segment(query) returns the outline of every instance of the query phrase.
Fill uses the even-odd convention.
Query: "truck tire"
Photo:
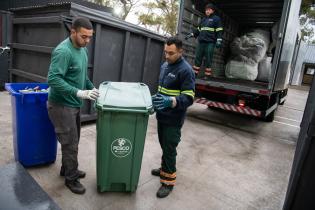
[[[262,119],[266,122],[273,122],[275,115],[275,110],[273,111],[267,116]]]

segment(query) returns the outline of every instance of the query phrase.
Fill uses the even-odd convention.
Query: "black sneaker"
[[[163,198],[168,196],[173,189],[174,186],[172,185],[168,185],[162,184],[158,191],[157,190],[156,196],[159,198]]]
[[[156,169],[152,169],[151,171],[151,174],[154,176],[160,176],[160,168]]]
[[[65,184],[73,193],[80,194],[84,194],[85,192],[85,187],[78,181],[80,180],[75,180],[71,181],[73,180],[69,181],[67,180],[66,179]]]
[[[79,174],[78,178],[85,178],[86,174],[84,171],[78,170],[78,176]],[[65,171],[63,167],[62,167],[60,171],[60,176],[65,176]]]

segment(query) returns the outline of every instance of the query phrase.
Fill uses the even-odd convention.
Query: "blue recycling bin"
[[[20,162],[24,166],[32,166],[52,163],[56,161],[57,145],[57,141],[53,126],[48,116],[46,105],[48,97],[48,91],[31,92],[26,89],[32,89],[36,87],[41,90],[48,88],[48,84],[42,83],[5,83],[5,89],[11,94],[12,120],[14,154],[15,160]]]

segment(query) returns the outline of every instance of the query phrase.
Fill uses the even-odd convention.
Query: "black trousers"
[[[49,117],[51,121],[54,126],[56,135],[61,145],[62,155],[62,165],[61,170],[64,170],[65,174],[65,179],[70,181],[78,179],[78,149],[80,134],[81,125],[80,122],[80,108],[74,108],[65,106],[50,102],[47,102],[47,106]]]

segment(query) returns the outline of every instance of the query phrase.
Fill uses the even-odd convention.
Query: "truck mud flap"
[[[265,111],[264,115],[262,116],[267,116],[268,115],[272,112],[277,109],[278,105],[276,102],[275,104]]]

